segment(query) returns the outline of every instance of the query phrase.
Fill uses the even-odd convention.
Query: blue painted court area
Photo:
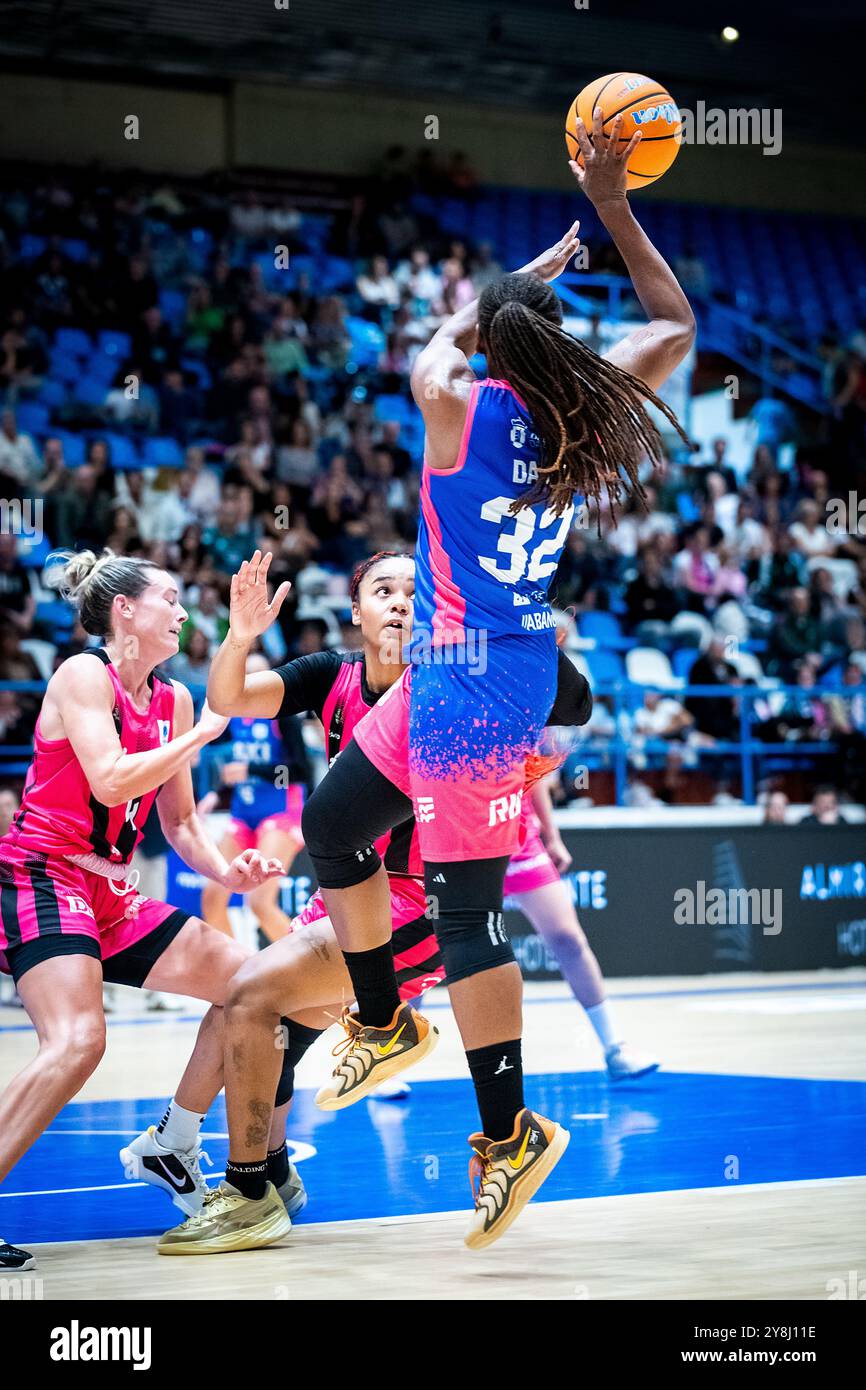
[[[728,1182],[732,1155],[739,1161],[739,1182],[746,1184],[841,1177],[866,1174],[866,1082],[661,1073],[633,1085],[611,1089],[600,1073],[564,1073],[528,1077],[528,1098],[539,1110],[571,1128],[572,1145],[539,1196],[547,1200],[720,1186]],[[415,1082],[408,1102],[366,1102],[343,1112],[325,1114],[315,1109],[311,1091],[299,1091],[289,1129],[311,1200],[298,1222],[398,1216],[465,1208],[469,1202],[466,1137],[475,1120],[470,1086],[462,1080]],[[13,1242],[69,1241],[157,1234],[182,1218],[162,1192],[125,1182],[116,1151],[163,1112],[164,1099],[70,1104],[0,1188],[0,1230]],[[228,1139],[205,1138],[217,1174],[224,1170]],[[205,1134],[225,1134],[224,1110],[221,1098],[206,1121]]]

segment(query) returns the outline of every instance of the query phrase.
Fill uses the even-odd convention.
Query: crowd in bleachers
[[[153,558],[179,574],[190,614],[173,674],[200,685],[226,628],[229,578],[257,544],[273,551],[273,580],[292,579],[293,592],[265,646],[272,661],[355,638],[347,621],[346,571],[372,550],[412,548],[416,527],[422,431],[407,389],[412,359],[441,321],[513,262],[512,247],[450,236],[436,220],[436,206],[478,208],[473,174],[460,156],[446,170],[416,169],[412,182],[393,151],[365,192],[333,212],[299,211],[288,197],[104,178],[21,180],[6,188],[0,218],[0,497],[34,505],[36,526],[0,536],[0,681],[38,681],[87,638],[43,581],[44,560],[54,547],[102,547]],[[691,762],[741,734],[735,685],[758,685],[754,723],[768,741],[839,746],[830,770],[837,779],[866,758],[866,517],[829,528],[828,504],[846,470],[856,488],[866,420],[866,339],[855,331],[844,345],[845,379],[833,377],[851,459],[803,450],[784,467],[769,418],[748,471],[729,467],[724,438],[703,458],[677,453],[644,475],[647,505],[631,502],[617,521],[573,528],[555,584],[556,603],[577,614],[569,645],[600,691],[619,679],[660,687],[621,708],[638,767],[661,742],[676,751],[662,763]],[[30,741],[38,695],[0,690],[0,738],[12,744]],[[683,682],[728,690],[718,697],[677,697]],[[601,737],[615,710],[601,698],[590,732]]]

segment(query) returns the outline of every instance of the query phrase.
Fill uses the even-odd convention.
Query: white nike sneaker
[[[173,1203],[188,1216],[196,1215],[202,1208],[205,1197],[210,1191],[201,1172],[200,1164],[203,1159],[209,1166],[214,1166],[198,1140],[194,1149],[182,1152],[167,1148],[158,1139],[154,1125],[118,1152],[127,1180],[142,1181],[168,1192]]]
[[[618,1043],[609,1048],[605,1055],[605,1060],[609,1079],[614,1082],[636,1079],[656,1071],[661,1064],[658,1060],[634,1050],[627,1043]]]
[[[277,1193],[284,1205],[290,1217],[294,1217],[307,1205],[308,1197],[303,1181],[295,1165],[290,1160],[288,1177],[282,1185],[276,1188]]]

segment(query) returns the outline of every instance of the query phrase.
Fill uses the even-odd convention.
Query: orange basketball
[[[591,136],[594,108],[602,107],[605,134],[609,136],[614,117],[621,115],[620,145],[626,145],[638,128],[642,134],[641,142],[629,160],[627,183],[629,189],[644,187],[656,180],[671,166],[680,148],[682,121],[679,110],[667,90],[656,81],[637,73],[619,72],[599,78],[589,84],[579,93],[568,112],[565,131],[569,157],[584,166],[575,134],[576,120],[579,115]]]

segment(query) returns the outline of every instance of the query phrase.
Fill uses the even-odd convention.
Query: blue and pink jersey
[[[526,760],[534,747],[554,701],[557,672],[555,621],[547,595],[565,544],[574,511],[570,505],[559,516],[543,502],[514,507],[537,480],[541,445],[526,405],[507,382],[487,379],[472,384],[456,467],[448,472],[424,466],[421,493],[422,511],[417,549],[409,729],[409,765],[411,789],[425,862],[509,856],[516,849]]]
[[[568,534],[574,507],[558,516],[542,502],[511,512],[512,504],[537,482],[540,445],[529,414],[519,395],[505,382],[487,379],[473,383],[456,467],[451,471],[423,470],[418,540],[412,648],[413,660],[423,664],[425,647],[475,641],[474,634],[485,633],[484,640],[511,635],[532,635],[555,626],[547,594]]]

